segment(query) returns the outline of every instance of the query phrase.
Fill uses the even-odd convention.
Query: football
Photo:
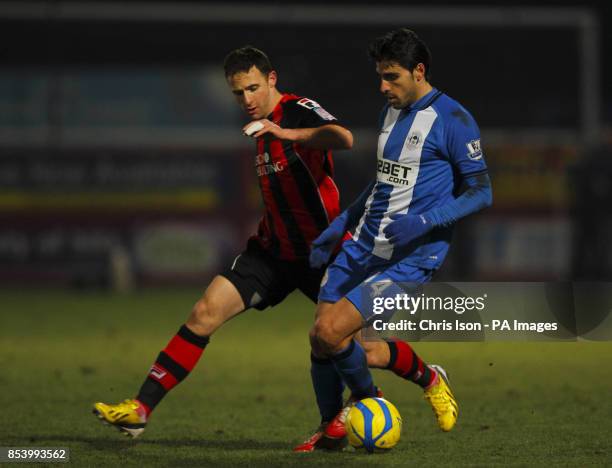
[[[402,419],[396,407],[388,401],[382,398],[366,398],[356,403],[349,411],[345,424],[349,442],[354,448],[362,448],[371,453],[378,449],[383,450],[387,450],[396,445],[400,438],[402,426]]]

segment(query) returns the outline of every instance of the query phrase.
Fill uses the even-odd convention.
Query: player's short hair
[[[264,52],[252,46],[248,45],[231,51],[225,58],[224,63],[225,78],[227,78],[241,72],[246,73],[254,66],[266,76],[273,70],[270,60]]]
[[[429,82],[430,76],[430,68],[432,59],[431,54],[427,46],[417,35],[414,31],[406,28],[399,28],[388,33],[374,40],[370,45],[368,49],[368,54],[373,61],[378,62],[395,62],[412,72],[419,63],[423,63],[425,70],[425,77]]]

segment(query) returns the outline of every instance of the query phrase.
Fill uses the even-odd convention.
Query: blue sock
[[[317,403],[321,416],[323,422],[330,422],[342,408],[343,404],[343,400],[344,382],[330,359],[319,359],[311,354],[311,375]]]
[[[335,367],[351,391],[353,396],[359,399],[370,397],[376,397],[376,392],[371,374],[368,367],[366,355],[364,349],[354,338],[347,347],[343,350],[331,357]]]

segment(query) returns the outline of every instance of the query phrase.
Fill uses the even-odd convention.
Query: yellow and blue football
[[[371,453],[378,449],[383,450],[387,450],[396,445],[400,438],[402,425],[402,419],[396,407],[388,401],[382,398],[366,398],[356,403],[350,410],[347,416],[345,424],[349,442],[354,448],[363,448]]]

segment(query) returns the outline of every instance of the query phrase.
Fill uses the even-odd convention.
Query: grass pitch
[[[70,447],[72,466],[294,466],[507,465],[556,465],[573,466],[612,465],[612,413],[612,343],[417,343],[414,348],[429,362],[442,364],[450,371],[453,388],[462,409],[458,425],[450,434],[440,432],[419,388],[384,371],[375,371],[375,379],[404,417],[404,431],[399,446],[386,454],[342,453],[292,454],[291,447],[305,438],[317,424],[318,417],[310,382],[307,333],[313,317],[313,306],[300,295],[295,295],[271,311],[250,311],[229,323],[215,335],[195,371],[160,404],[142,438],[132,441],[98,422],[90,412],[93,401],[115,402],[134,396],[154,358],[183,322],[200,292],[186,291],[144,291],[124,296],[95,293],[74,294],[44,291],[0,292],[0,446],[39,447]]]

